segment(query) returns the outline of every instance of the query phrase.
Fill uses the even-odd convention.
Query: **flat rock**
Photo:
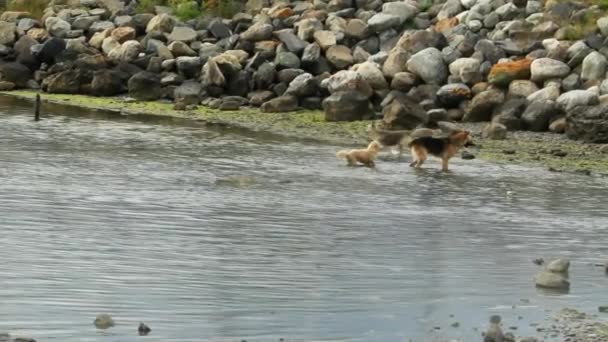
[[[326,57],[329,62],[336,68],[340,70],[340,69],[344,69],[348,67],[354,63],[354,59],[351,53],[351,50],[346,46],[340,45],[336,45],[328,48],[326,52]]]
[[[572,110],[575,106],[582,106],[597,105],[599,102],[598,94],[590,91],[584,90],[574,90],[562,94],[558,98],[556,102],[563,110],[568,111]]]
[[[285,96],[280,96],[263,103],[260,109],[262,112],[271,113],[289,112],[294,111],[298,109],[298,100],[295,96],[287,95]]]
[[[172,31],[167,38],[170,42],[177,41],[184,42],[188,43],[197,40],[197,32],[190,27],[180,26],[174,26]]]
[[[567,77],[570,72],[570,67],[563,62],[549,58],[540,58],[533,61],[530,68],[531,76],[531,80],[537,82],[542,82],[549,79],[555,79]]]
[[[298,54],[300,53],[307,47],[308,43],[298,38],[291,29],[283,29],[285,30],[275,31],[274,33],[276,37],[285,45],[290,52]]]

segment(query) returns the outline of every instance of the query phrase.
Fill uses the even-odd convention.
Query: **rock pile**
[[[264,112],[287,112],[301,108],[324,109],[328,121],[370,119],[381,111],[387,128],[437,127],[437,123],[443,121],[492,122],[483,135],[502,140],[510,130],[552,131],[589,142],[608,143],[608,13],[596,6],[586,6],[571,2],[528,0],[438,0],[434,1],[342,0],[248,0],[244,10],[229,19],[205,17],[181,23],[166,7],[156,7],[156,13],[136,13],[134,3],[104,0],[81,0],[67,6],[54,0],[40,20],[32,19],[28,12],[4,12],[0,18],[0,89],[39,88],[46,92],[108,96],[126,93],[138,100],[172,99],[180,109],[201,104],[232,111],[242,106],[260,106]]]

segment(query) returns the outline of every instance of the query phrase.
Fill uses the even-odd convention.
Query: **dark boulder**
[[[52,37],[44,42],[41,47],[33,51],[34,55],[40,62],[44,63],[51,64],[55,63],[55,58],[59,56],[66,48],[66,41],[60,38]]]
[[[536,101],[531,103],[530,103],[524,112],[521,117],[524,128],[528,130],[541,132],[543,131],[547,131],[550,123],[552,119],[560,116],[564,113],[554,101]]]
[[[88,86],[91,80],[85,71],[74,69],[68,69],[51,75],[44,79],[42,86],[48,93],[77,94],[83,92],[83,84]]]
[[[156,100],[160,98],[162,94],[161,88],[160,79],[159,75],[145,71],[142,71],[132,76],[128,81],[128,89],[129,95],[137,100],[144,101],[151,101]]]
[[[24,35],[14,44],[14,48],[16,55],[16,61],[26,66],[32,70],[36,70],[40,66],[40,62],[34,57],[31,50],[32,46],[38,45],[38,42],[29,36]]]
[[[95,70],[93,73],[93,78],[91,82],[91,87],[90,91],[92,95],[99,96],[111,96],[120,94],[124,92],[125,88],[122,81],[120,73],[116,71],[112,70],[103,69],[101,70]]]
[[[201,101],[201,97],[202,87],[199,82],[191,81],[187,81],[175,88],[173,97],[177,103],[178,102],[188,105],[194,104],[195,105],[199,105]]]
[[[286,95],[284,96],[280,96],[276,98],[270,100],[262,104],[261,108],[260,108],[262,112],[270,113],[285,112],[289,112],[294,111],[298,109],[298,100],[295,96]]]
[[[413,129],[428,122],[428,115],[426,110],[417,102],[408,97],[398,97],[383,108],[383,119],[386,129]]]
[[[326,121],[352,121],[370,119],[374,118],[374,113],[369,102],[368,97],[356,91],[350,90],[345,91],[339,91],[334,93],[323,101],[322,104],[325,114]]]
[[[21,88],[26,86],[28,80],[32,78],[32,73],[29,68],[20,63],[14,62],[0,64],[0,80],[13,83],[17,88]]]

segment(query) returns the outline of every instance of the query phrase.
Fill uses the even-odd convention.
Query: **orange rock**
[[[495,85],[502,86],[506,86],[512,81],[518,79],[530,79],[530,66],[533,59],[525,58],[523,59],[495,64],[491,69],[488,78],[488,82]]]
[[[121,44],[129,40],[134,40],[136,37],[136,33],[134,28],[130,27],[120,27],[116,28],[112,31],[111,36],[113,38]]]
[[[269,13],[272,19],[285,19],[290,17],[294,15],[295,14],[293,10],[288,7],[284,7],[286,8],[282,8],[274,10],[273,10]]]
[[[256,52],[265,52],[271,54],[276,50],[276,48],[279,44],[279,42],[272,40],[267,40],[263,41],[260,41],[255,43],[254,50]]]
[[[459,24],[459,21],[457,17],[453,17],[449,18],[443,19],[436,23],[434,28],[436,32],[438,32],[442,33],[452,28],[453,28]]]
[[[27,33],[28,36],[33,39],[41,43],[42,42],[48,38],[49,36],[48,32],[44,29],[40,28],[31,28]]]

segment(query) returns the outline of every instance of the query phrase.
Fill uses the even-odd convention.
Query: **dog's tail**
[[[349,151],[345,150],[342,150],[336,153],[336,157],[340,159],[346,159],[347,156]]]

